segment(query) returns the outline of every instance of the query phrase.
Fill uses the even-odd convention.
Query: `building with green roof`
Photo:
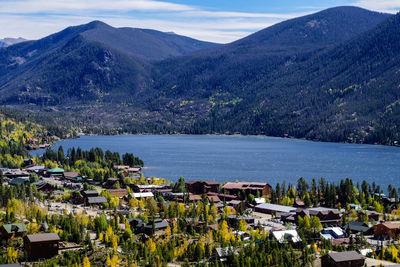
[[[60,168],[55,168],[48,170],[47,173],[48,176],[63,176],[64,172],[64,169]]]
[[[13,223],[11,224],[3,224],[5,225],[1,226],[0,231],[2,239],[8,239],[14,237],[23,236],[26,234],[27,230],[26,226],[22,223]]]

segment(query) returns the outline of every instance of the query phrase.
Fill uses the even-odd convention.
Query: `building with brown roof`
[[[190,182],[186,182],[186,190],[191,193],[194,194],[206,194],[210,192],[218,192],[219,187],[219,183],[215,181],[188,181]]]
[[[381,223],[374,226],[374,234],[377,238],[378,237],[386,239],[392,239],[398,237],[400,234],[400,222],[383,222],[385,223]]]
[[[195,202],[193,201],[202,201],[202,197],[199,195],[190,194],[189,197],[189,201]]]
[[[272,188],[269,184],[265,183],[257,182],[227,182],[222,188],[225,194],[235,195],[237,196],[242,193],[246,194],[247,195],[251,194],[255,196],[266,196],[271,194]]]
[[[128,196],[129,193],[127,189],[109,189],[107,190],[113,198],[114,197],[122,198],[126,196]]]
[[[328,253],[328,254],[321,257],[321,265],[324,267],[359,267],[364,266],[365,262],[365,257],[362,255],[354,251],[347,251],[345,252],[338,252]]]
[[[59,247],[59,243],[60,239],[57,233],[44,233],[42,234],[38,234],[28,235],[24,237],[24,246],[25,254],[29,259],[50,258],[58,254]]]

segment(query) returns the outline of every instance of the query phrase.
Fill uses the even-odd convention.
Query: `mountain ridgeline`
[[[95,133],[144,132],[226,133],[261,134],[340,142],[344,141],[393,144],[400,138],[400,63],[400,16],[374,12],[355,7],[336,7],[314,14],[282,22],[229,44],[221,45],[199,41],[178,35],[150,30],[127,28],[114,28],[97,20],[85,25],[71,27],[37,41],[29,41],[0,49],[0,103],[16,110],[29,110],[37,120],[44,120],[76,126]]]

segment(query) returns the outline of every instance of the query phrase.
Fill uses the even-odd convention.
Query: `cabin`
[[[345,252],[336,252],[328,253],[328,254],[321,257],[321,265],[324,267],[360,267],[364,266],[365,262],[365,257],[362,255],[354,251],[347,251]]]
[[[106,180],[103,184],[103,187],[106,188],[110,189],[114,187],[114,185],[116,185],[118,181],[119,183],[119,178],[108,178],[107,181]]]
[[[269,184],[265,183],[255,182],[227,182],[222,188],[223,192],[226,194],[234,195],[239,196],[239,194],[244,194],[247,196],[251,194],[257,197],[266,196],[270,195],[271,194],[272,188]],[[243,198],[246,196],[242,196]]]
[[[296,211],[296,208],[288,206],[273,204],[267,203],[263,203],[256,206],[255,207],[255,211],[258,212],[268,214],[273,214],[278,215],[292,212]]]
[[[63,177],[64,173],[64,169],[60,168],[52,168],[54,169],[47,170],[46,174],[47,174],[48,177]]]
[[[373,232],[373,228],[369,227],[370,226],[362,222],[358,222],[352,221],[351,222],[350,221],[346,227],[348,230],[349,228],[350,233],[355,234],[362,233],[365,235],[371,234]]]
[[[116,197],[121,198],[128,196],[129,193],[127,189],[108,189],[107,191],[109,192],[112,197]]]
[[[11,179],[14,178],[20,177],[24,177],[29,178],[29,173],[27,171],[23,171],[19,169],[4,169],[3,172],[3,176]]]
[[[92,197],[96,197],[100,195],[99,194],[98,191],[94,190],[83,190],[82,189],[81,194],[84,198]]]
[[[233,247],[223,247],[219,248],[215,248],[215,250],[213,254],[211,259],[212,261],[217,260],[222,262],[226,261],[229,256],[234,254],[237,255],[239,255],[238,254],[237,250]]]
[[[152,185],[154,184],[148,185],[142,185],[130,184],[129,186],[131,187],[132,191],[137,193],[142,192],[172,192],[172,189],[170,185],[168,184]]]
[[[2,225],[0,229],[1,237],[3,239],[8,239],[16,237],[22,237],[27,233],[27,229],[25,225],[22,223],[13,223],[11,224],[6,224]]]
[[[45,171],[46,171],[46,167],[44,166],[33,166],[26,169],[26,171],[30,173],[35,173],[39,175],[44,175]]]
[[[188,201],[189,199],[189,203],[190,202],[202,201],[202,197],[200,195],[190,194],[189,197]]]
[[[54,256],[58,255],[59,245],[60,238],[57,233],[45,233],[41,234],[36,234],[28,235],[24,237],[24,246],[25,254],[29,260],[46,258],[50,258]]]
[[[159,233],[165,230],[166,230],[169,225],[167,221],[162,219],[158,219],[154,220],[154,226],[152,221],[145,223],[140,219],[138,218],[131,218],[127,220],[133,229],[136,234],[143,233],[147,234],[148,235],[152,235],[153,233],[153,227],[155,232],[155,233]]]
[[[18,178],[14,178],[9,181],[9,185],[17,186],[21,186],[25,184],[29,184],[30,180],[28,177],[16,177]]]
[[[82,182],[83,180],[83,178],[79,172],[64,172],[63,174],[63,178],[70,181],[75,182]]]
[[[374,236],[379,238],[388,239],[392,239],[397,238],[400,234],[400,222],[383,222],[385,223],[381,223],[374,226]]]
[[[136,199],[145,198],[154,197],[154,194],[151,192],[145,192],[141,193],[132,193],[129,195],[133,198],[138,198]]]
[[[56,186],[47,182],[43,181],[39,181],[34,183],[30,184],[32,185],[35,185],[38,191],[39,191],[46,194],[51,194],[55,189],[56,191]]]
[[[346,237],[346,234],[344,230],[343,230],[339,227],[329,227],[323,229],[320,234],[323,239],[330,240],[337,239],[341,239]]]
[[[322,207],[314,207],[316,208],[300,209],[300,208],[296,210],[296,218],[295,216],[296,223],[299,216],[303,218],[305,216],[312,217],[310,216],[315,216],[319,218],[321,223],[321,224],[325,224],[329,226],[336,226],[340,225],[341,217],[339,210],[335,209],[328,208]]]
[[[302,241],[302,240],[298,234],[299,233],[295,230],[282,230],[280,231],[273,231],[272,234],[275,240],[276,239],[279,243],[283,244],[284,243],[289,243],[294,244]]]
[[[187,191],[193,194],[197,194],[199,195],[206,194],[210,192],[214,192],[217,193],[219,188],[219,183],[215,181],[188,181],[185,186]]]
[[[209,202],[213,203],[217,203],[221,202],[220,198],[216,195],[207,195],[207,197],[209,201]]]
[[[221,201],[227,201],[236,200],[238,197],[234,195],[225,194],[221,193],[210,192],[206,194],[209,196],[218,196]]]
[[[95,197],[88,197],[86,200],[86,205],[90,206],[106,204],[107,203],[107,199],[103,196],[97,196]]]

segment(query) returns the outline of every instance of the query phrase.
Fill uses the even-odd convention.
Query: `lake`
[[[120,136],[83,136],[79,138],[57,142],[55,149],[62,145],[65,152],[70,148],[79,147],[86,150],[96,147],[121,153],[130,152],[144,160],[146,168],[143,173],[147,176],[163,177],[175,182],[181,175],[188,180],[196,179],[213,180],[220,182],[240,180],[245,181],[264,181],[274,185],[278,182],[283,182],[295,184],[300,176],[309,181],[313,178],[325,177],[328,181],[336,181],[348,177],[360,182],[364,179],[370,183],[374,181],[386,191],[388,183],[400,188],[400,148],[385,146],[314,142],[310,141],[259,136],[226,136],[204,135],[122,135]],[[43,153],[43,151],[36,151],[36,153]]]

